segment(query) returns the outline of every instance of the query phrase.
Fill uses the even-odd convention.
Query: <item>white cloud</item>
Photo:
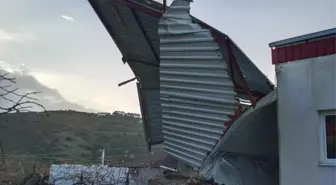
[[[138,103],[134,104],[137,100],[135,89],[130,93],[127,87],[130,88],[130,85],[120,88],[116,84],[114,85],[102,83],[102,84],[97,83],[97,79],[93,79],[92,77],[83,76],[73,73],[63,73],[42,69],[35,69],[31,70],[24,64],[15,64],[5,61],[0,61],[0,73],[7,72],[11,73],[12,76],[17,77],[20,82],[17,86],[22,89],[28,89],[31,91],[36,91],[42,93],[39,99],[41,100],[52,109],[69,108],[75,108],[83,109],[81,106],[94,109],[95,110],[112,112],[116,110],[135,112],[139,112],[139,108]],[[126,100],[124,97],[126,93],[125,92],[129,93],[129,96]],[[76,107],[72,104],[82,105]],[[25,84],[25,87],[19,85]]]
[[[0,41],[7,41],[13,39],[13,36],[7,32],[3,31],[5,30],[0,29]]]
[[[72,17],[65,15],[61,15],[62,18],[68,21],[74,21],[76,20]]]
[[[0,69],[6,70],[5,71],[10,73],[14,72],[14,70],[12,66],[8,63],[4,61],[0,61]]]
[[[39,82],[35,77],[30,74],[28,69],[22,64],[17,65],[9,63],[4,61],[0,61],[0,74],[4,74],[9,72],[8,77],[15,78],[16,82],[15,84],[11,84],[12,85],[12,89],[19,88],[17,94],[24,94],[28,92],[41,92],[34,97],[38,99],[38,103],[42,104],[47,110],[51,110],[68,109],[87,112],[95,112],[98,110],[88,108],[78,103],[72,102],[67,100],[57,89],[53,89]],[[12,94],[9,94],[5,96],[13,101],[17,101],[19,97]],[[12,102],[1,99],[1,103],[5,106],[8,107],[12,106]],[[33,106],[31,110],[36,111],[40,111],[42,110],[38,107]],[[10,84],[3,81],[4,85]],[[0,93],[4,91],[0,89]]]
[[[134,104],[129,98],[125,100],[123,97],[124,95],[123,89],[117,87],[117,85],[113,86],[107,84],[104,86],[97,85],[97,82],[87,77],[75,74],[69,74],[53,72],[41,72],[35,71],[31,73],[39,82],[46,85],[51,88],[56,89],[68,100],[72,102],[78,103],[87,107],[95,108],[97,110],[112,112],[116,110],[122,110],[134,112],[139,112],[138,104]],[[130,95],[136,98],[136,90]]]
[[[34,40],[34,35],[31,34],[27,32],[9,32],[5,30],[0,28],[0,42],[4,42],[17,41],[29,41]]]
[[[24,65],[26,64],[22,64],[14,65],[10,63],[4,61],[0,61],[0,69],[1,69],[10,73],[25,74],[29,74],[31,71]]]

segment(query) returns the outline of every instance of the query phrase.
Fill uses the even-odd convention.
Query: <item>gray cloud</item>
[[[35,96],[39,101],[37,102],[41,104],[48,110],[69,110],[67,109],[85,112],[97,112],[97,110],[86,108],[79,104],[71,102],[67,100],[55,89],[50,88],[42,84],[36,80],[34,76],[30,75],[27,71],[23,70],[16,70],[11,72],[8,76],[16,79],[16,84],[13,84],[12,89],[19,88],[18,93],[23,94],[30,92],[41,92]],[[2,99],[0,101],[2,107],[7,107],[12,105],[12,103]],[[13,100],[13,101],[17,101],[19,97],[14,95],[10,95],[6,97]],[[0,74],[5,74],[9,72],[4,69],[0,69]],[[37,107],[33,107],[31,111],[41,111],[41,109]],[[0,82],[0,85],[9,85],[2,82]],[[0,94],[4,92],[0,90]]]

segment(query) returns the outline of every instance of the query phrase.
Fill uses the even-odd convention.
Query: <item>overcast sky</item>
[[[38,83],[48,89],[53,90],[58,97],[65,100],[82,106],[90,110],[107,111],[122,110],[132,112],[139,112],[137,93],[134,82],[119,88],[116,84],[133,77],[131,70],[121,62],[121,54],[86,0],[0,0],[0,66],[6,66],[12,70],[23,70],[14,66],[23,66],[29,72],[23,73],[29,78],[33,78],[37,81],[29,85],[32,89]],[[192,4],[191,14],[204,21],[230,36],[269,78],[274,82],[274,68],[271,64],[270,52],[268,44],[273,41],[331,28],[336,26],[335,0],[284,0],[280,1],[260,0],[249,1],[235,0],[195,0]]]

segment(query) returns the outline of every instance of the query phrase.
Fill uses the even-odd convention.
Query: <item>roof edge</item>
[[[330,36],[335,35],[336,35],[336,28],[333,28],[329,29],[312,33],[299,36],[286,39],[270,43],[269,46],[272,47],[280,47],[286,45],[288,45],[303,41],[311,39],[321,38]]]

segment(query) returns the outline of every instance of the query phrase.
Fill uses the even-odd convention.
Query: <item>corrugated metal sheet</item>
[[[195,167],[201,167],[204,160],[213,149],[221,138],[226,128],[223,123],[232,120],[228,116],[234,114],[239,104],[232,80],[228,73],[228,64],[223,58],[218,45],[214,40],[209,30],[202,28],[198,23],[192,23],[192,19],[189,13],[191,3],[186,0],[175,0],[168,10],[164,13],[159,23],[160,49],[160,93],[164,139],[164,146],[167,153]]]
[[[279,185],[279,183],[277,169],[278,168],[276,160],[265,160],[261,163],[260,159],[255,157],[240,155],[242,154],[223,154],[214,156],[211,162],[204,164],[204,168],[200,170],[200,175],[204,178],[209,180],[213,180],[214,184],[223,185]],[[301,184],[300,182],[295,184]],[[267,166],[267,168],[264,167]],[[292,184],[288,183],[286,184]]]
[[[107,23],[105,25],[109,32],[113,34],[113,38],[123,55],[124,60],[127,62],[141,84],[141,89],[139,93],[144,127],[146,138],[150,149],[152,144],[163,143],[163,137],[161,128],[162,124],[161,117],[161,108],[159,96],[159,72],[157,56],[159,55],[159,40],[157,31],[158,23],[158,18],[153,17],[130,8],[116,1],[91,1],[92,4],[98,4],[103,14],[99,17]]]
[[[157,89],[146,89],[142,92],[144,93],[144,98],[146,101],[146,110],[148,115],[147,117],[148,127],[150,138],[150,143],[152,144],[159,143],[163,140],[161,125],[161,108],[160,103],[159,90]]]
[[[133,65],[132,59],[134,59],[158,65],[159,61],[155,58],[155,54],[159,56],[159,38],[157,32],[158,24],[162,11],[162,4],[155,1],[149,0],[88,0],[96,12],[117,45],[123,55],[126,59],[130,59],[129,63],[131,68],[135,71],[136,76],[144,78],[148,76],[151,76],[154,70],[148,66],[142,65],[138,67]],[[192,20],[211,30],[211,33],[219,40],[223,40],[228,37],[233,44],[232,48],[233,52],[250,88],[255,91],[266,94],[273,89],[272,85],[269,81],[252,62],[228,36],[194,17],[192,17]],[[225,53],[226,51],[225,44],[219,43],[224,58],[227,57]],[[145,85],[152,84],[154,79],[150,77],[142,82]],[[233,77],[236,84],[240,85],[239,78]],[[154,52],[150,49],[154,47]],[[147,41],[145,35],[147,35],[148,39]],[[142,72],[138,72],[141,68]]]
[[[150,149],[150,145],[155,144],[162,143],[163,139],[161,124],[161,111],[160,98],[159,89],[149,89],[143,88],[142,89],[141,84],[137,83],[138,93],[138,94],[140,101],[141,110],[144,127],[145,137],[149,145],[149,149]]]
[[[276,111],[276,90],[274,90],[257,102],[256,107],[249,107],[234,123],[222,139],[218,143],[209,156],[208,158],[210,161],[212,157],[218,153],[227,152],[238,153],[242,153],[252,155],[277,155],[277,125],[276,118],[277,120]],[[237,148],[235,145],[241,146]]]
[[[160,55],[159,48],[158,24],[162,13],[162,4],[151,0],[88,0],[121,52],[123,57],[130,67],[139,81],[143,89],[157,89],[155,94],[159,94],[159,68],[158,68],[160,61],[155,57]],[[227,35],[206,24],[192,16],[192,21],[198,23],[211,30],[212,35],[218,39],[225,40],[225,38],[230,39],[233,44],[232,49],[235,56],[250,89],[263,94],[266,94],[272,90],[272,86],[268,80],[252,62]],[[223,82],[210,80],[206,81],[194,77],[191,70],[188,75],[184,75],[182,83],[194,84],[188,87],[189,89],[178,89],[176,90],[188,92],[192,89],[206,94],[211,93],[216,94],[223,89],[216,87],[221,83],[222,87],[226,85]],[[191,68],[200,70],[208,70],[216,68],[215,73],[211,73],[212,77],[201,77],[215,79],[220,75],[218,71],[223,70],[225,66],[220,63],[216,63],[214,59],[211,64],[197,63],[197,61],[184,60],[193,66],[178,66],[183,71],[176,71],[180,73]],[[183,103],[184,108],[187,106],[195,109],[195,105],[202,106],[204,110],[217,105],[216,110],[222,110],[223,107],[213,103],[207,99],[202,101],[186,100],[184,97],[172,99],[176,102]],[[148,138],[152,141],[158,141],[157,132],[151,129],[158,130],[151,125],[156,125],[162,128],[162,121],[158,123],[157,121],[152,123],[149,121],[158,119],[148,119],[147,122],[143,122],[147,128],[148,132]],[[157,99],[156,96],[147,96],[150,98],[139,98],[147,111],[148,107],[160,107],[160,102],[156,100],[152,101],[150,99]],[[211,127],[201,127],[195,124],[192,129],[193,133],[203,132],[205,130],[212,131]],[[225,44],[219,43],[221,53],[223,58],[227,59],[226,49]],[[198,41],[196,38],[194,44],[200,43],[202,47],[209,47],[205,44],[211,40],[201,40],[205,38],[200,38]],[[233,80],[238,87],[242,85],[239,78],[234,75]],[[154,111],[149,111],[141,115],[144,117],[156,117],[151,115]],[[189,113],[199,112],[201,110],[195,110],[191,109]],[[239,97],[246,99],[246,95],[239,94]],[[181,108],[169,108],[179,112]],[[218,99],[218,97],[212,97],[212,100]],[[203,119],[197,119],[199,121],[204,123]],[[188,40],[181,40],[180,44]],[[218,135],[214,135],[213,138],[218,138]],[[161,131],[161,142],[163,142]],[[165,84],[172,86],[173,84]],[[205,92],[204,88],[208,88]],[[178,79],[173,79],[177,82]],[[212,76],[217,75],[217,77]]]
[[[127,58],[129,58],[141,60],[145,59],[144,61],[152,63],[158,63],[153,53],[151,52],[150,43],[147,42],[143,32],[142,33],[141,26],[137,21],[133,12],[132,9],[122,5],[118,3],[113,3],[111,1],[105,4],[111,4],[111,6],[107,6],[103,7],[108,16],[115,17],[117,18],[113,19],[108,19],[111,25],[114,25],[113,30],[116,35],[118,35],[118,39],[117,39],[120,43],[122,48],[127,48],[126,54]]]

